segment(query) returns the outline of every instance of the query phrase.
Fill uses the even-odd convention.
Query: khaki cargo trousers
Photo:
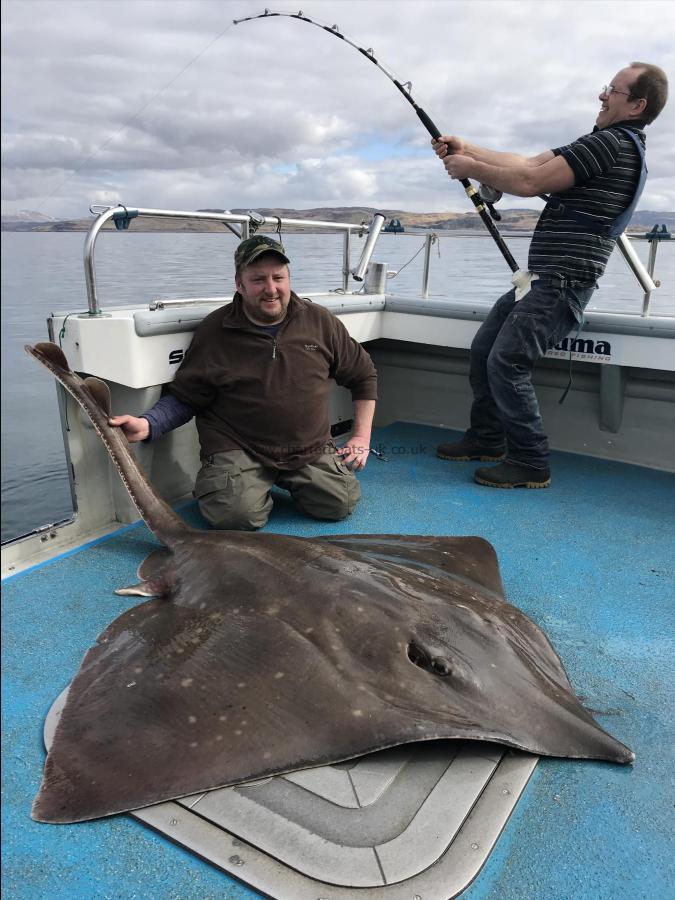
[[[296,470],[281,471],[263,466],[240,449],[213,454],[205,460],[197,476],[194,493],[203,516],[214,528],[225,530],[255,530],[265,526],[273,505],[271,489],[274,485],[288,491],[300,510],[312,518],[335,521],[343,519],[353,511],[361,495],[358,480],[336,453],[325,452],[319,459]]]

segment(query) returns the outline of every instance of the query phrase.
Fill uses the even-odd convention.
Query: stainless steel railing
[[[250,236],[251,231],[264,226],[290,226],[310,229],[319,227],[343,233],[342,291],[348,292],[350,276],[359,281],[363,280],[384,223],[384,216],[377,212],[369,225],[316,220],[267,217],[255,213],[235,214],[228,211],[218,212],[202,212],[132,208],[120,205],[115,207],[91,207],[97,216],[86,237],[84,249],[84,264],[89,316],[102,316],[97,293],[94,260],[94,252],[98,234],[107,222],[115,220],[117,227],[126,228],[131,220],[138,217],[202,220],[220,222],[242,240]],[[651,297],[654,290],[660,286],[660,282],[653,279],[659,240],[646,234],[628,236],[624,233],[616,244],[644,292],[641,316],[649,316]],[[440,237],[436,232],[425,233],[424,258],[422,272],[421,296],[428,299],[432,244]],[[355,233],[368,235],[359,261],[355,267],[350,269],[351,237]],[[632,246],[632,241],[650,241],[649,257],[646,268]],[[420,236],[420,232],[405,232],[403,236]],[[453,232],[449,231],[446,236],[452,236]],[[518,238],[529,236],[524,234]]]
[[[168,218],[188,220],[202,220],[220,222],[232,231],[242,240],[250,236],[252,222],[258,227],[268,226],[313,228],[320,227],[327,230],[343,232],[343,244],[342,289],[348,292],[350,275],[354,274],[350,269],[351,233],[368,234],[372,231],[373,240],[368,240],[357,267],[358,271],[365,271],[372,255],[377,237],[382,226],[383,217],[377,214],[370,225],[334,222],[306,219],[290,219],[249,214],[236,214],[228,212],[203,212],[134,208],[121,205],[113,207],[91,207],[91,211],[97,215],[86,236],[84,248],[84,264],[89,316],[104,316],[100,307],[97,290],[94,257],[96,242],[101,229],[112,219],[118,228],[126,229],[134,218]]]
[[[642,288],[644,292],[641,316],[648,316],[652,292],[661,285],[660,280],[654,280],[655,264],[659,240],[652,238],[648,235],[629,235],[625,233],[617,240],[617,247]],[[427,299],[429,295],[429,279],[432,243],[439,236],[435,233],[430,233],[426,235],[424,260],[422,274],[422,298]],[[650,241],[650,249],[648,261],[646,268],[631,245],[634,240],[641,241]],[[452,236],[453,232],[449,231],[447,236]],[[481,233],[475,237],[484,237]]]

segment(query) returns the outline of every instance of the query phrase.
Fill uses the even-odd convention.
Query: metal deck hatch
[[[491,851],[536,766],[538,757],[485,742],[439,740],[418,743],[370,754],[347,763],[296,772],[243,785],[220,789],[134,811],[131,815],[259,891],[278,900],[444,900],[456,896],[476,877]],[[67,688],[52,705],[44,726],[45,745],[49,747],[67,695]]]

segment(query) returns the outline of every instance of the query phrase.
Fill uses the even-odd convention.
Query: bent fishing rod
[[[364,49],[341,33],[337,25],[328,26],[314,20],[300,12],[296,13],[272,12],[265,8],[264,13],[232,21],[234,25],[258,19],[277,17],[287,17],[311,24],[342,40],[351,46],[382,71],[414,109],[418,117],[433,139],[438,140],[441,136],[441,132],[422,107],[417,104],[412,96],[412,85],[410,81],[403,83],[377,59],[372,48]],[[524,287],[527,280],[526,273],[522,272],[491,218],[484,201],[479,192],[467,178],[459,179],[465,191],[496,244],[514,276],[513,282],[519,287]]]

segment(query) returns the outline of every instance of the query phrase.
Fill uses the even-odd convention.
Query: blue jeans
[[[570,281],[554,276],[542,275],[520,301],[516,302],[514,288],[503,295],[495,304],[472,342],[470,360],[470,381],[474,396],[471,414],[471,423],[467,436],[484,447],[500,450],[506,445],[507,461],[540,468],[548,467],[549,448],[531,378],[534,365],[547,351],[565,337],[582,319],[584,309],[597,285]]]

